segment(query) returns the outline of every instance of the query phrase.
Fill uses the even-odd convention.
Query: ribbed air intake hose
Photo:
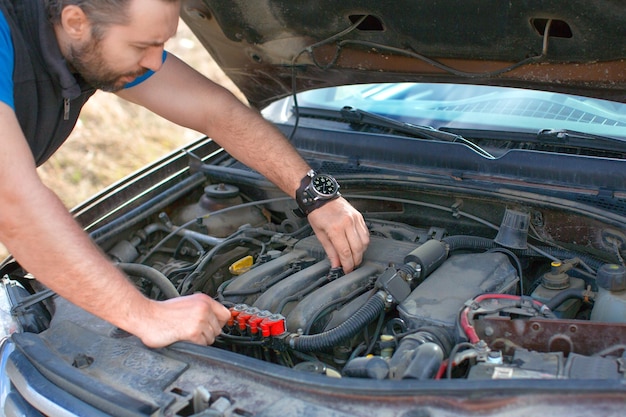
[[[380,290],[370,298],[367,301],[354,315],[338,326],[325,332],[313,335],[302,335],[294,337],[289,340],[290,347],[301,352],[326,351],[331,349],[339,343],[355,335],[359,332],[367,325],[377,318],[384,310],[386,294]]]

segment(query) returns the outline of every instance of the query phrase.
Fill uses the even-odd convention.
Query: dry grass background
[[[162,156],[199,137],[199,133],[180,127],[165,120],[141,107],[125,101],[110,93],[97,92],[87,103],[72,134],[56,154],[37,170],[45,185],[56,192],[68,209],[73,207],[92,196],[104,188]],[[228,88],[236,94],[240,94],[236,88],[217,66],[209,55],[181,19],[177,35],[166,44],[166,49],[181,58],[206,76]],[[6,256],[6,250],[0,243],[0,260]]]

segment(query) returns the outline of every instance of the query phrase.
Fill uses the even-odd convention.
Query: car
[[[626,10],[618,1],[395,1],[246,1],[184,0],[180,14],[204,46],[246,96],[248,103],[285,134],[317,173],[332,175],[338,182],[321,175],[363,214],[372,238],[361,265],[349,274],[333,267],[294,200],[221,149],[211,138],[201,138],[126,178],[73,210],[75,217],[106,254],[149,296],[161,300],[195,292],[207,293],[231,309],[231,318],[212,347],[180,342],[161,349],[148,349],[140,340],[58,297],[10,257],[1,264],[0,399],[4,415],[11,416],[401,416],[622,416],[626,407],[626,126]]]

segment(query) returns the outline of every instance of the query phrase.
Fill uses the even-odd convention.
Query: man
[[[202,76],[172,55],[163,53],[164,44],[177,30],[180,0],[0,0],[0,134],[2,145],[0,156],[0,239],[23,266],[44,284],[75,304],[136,335],[148,346],[159,347],[180,340],[211,345],[230,315],[225,308],[202,293],[160,302],[145,298],[100,252],[69,214],[58,198],[40,182],[35,166],[46,160],[63,141],[72,129],[82,105],[96,88],[113,92],[126,99],[141,105],[172,121],[203,133],[217,141],[232,155],[263,174],[293,198],[310,168],[278,131],[225,90]],[[308,219],[325,249],[333,267],[342,266],[347,273],[360,263],[370,238],[362,216],[342,198],[337,198],[310,212]]]

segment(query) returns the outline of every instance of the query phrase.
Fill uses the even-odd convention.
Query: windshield
[[[431,126],[435,128],[496,130],[535,133],[543,129],[569,130],[622,139],[626,139],[626,104],[572,95],[513,88],[454,84],[418,83],[379,83],[334,87],[304,92],[297,95],[298,105],[303,108],[338,110],[346,106],[385,116],[407,123]],[[276,121],[277,111],[281,107],[283,117],[292,110],[293,98],[288,98],[264,111],[265,116]]]

